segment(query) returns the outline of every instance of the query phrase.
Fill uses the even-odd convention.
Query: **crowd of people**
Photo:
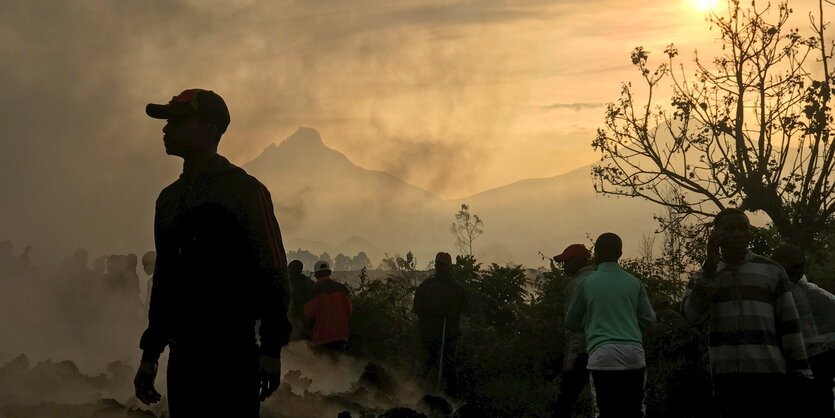
[[[213,415],[258,417],[259,403],[275,392],[281,380],[281,349],[292,339],[307,339],[316,350],[335,356],[346,351],[351,339],[350,318],[353,308],[349,289],[333,280],[330,263],[324,259],[313,263],[314,281],[305,276],[301,260],[287,261],[269,190],[259,181],[217,153],[217,145],[231,120],[224,100],[210,90],[188,89],[163,104],[148,104],[146,114],[165,121],[163,141],[166,153],[183,158],[183,174],[161,192],[157,200],[154,225],[156,253],[141,257],[145,273],[153,276],[144,304],[137,274],[139,259],[133,254],[97,259],[90,270],[86,252],[79,250],[64,261],[64,274],[81,289],[97,288],[126,302],[124,306],[147,306],[147,327],[139,340],[142,357],[134,381],[136,397],[147,405],[162,399],[154,386],[160,354],[168,348],[168,402],[170,417]],[[701,268],[691,277],[681,302],[680,314],[688,323],[706,330],[715,408],[722,417],[832,417],[835,368],[835,297],[806,279],[804,250],[787,244],[769,256],[751,253],[751,224],[743,211],[731,208],[716,213]],[[599,235],[591,252],[582,244],[571,244],[553,260],[565,271],[571,291],[566,303],[565,328],[571,331],[567,339],[555,416],[571,417],[579,394],[590,381],[599,417],[643,417],[647,359],[643,347],[646,330],[655,326],[656,315],[643,283],[621,266],[622,239],[612,232]],[[416,288],[412,309],[417,317],[416,374],[453,398],[456,392],[457,340],[462,336],[461,316],[467,312],[474,294],[452,276],[452,257],[443,251],[436,255],[434,273]],[[29,268],[29,250],[15,258],[10,243],[0,243],[0,271]]]
[[[801,248],[786,243],[767,257],[750,252],[751,226],[745,213],[736,209],[725,209],[716,215],[702,268],[692,275],[681,303],[681,313],[693,327],[706,327],[709,341],[708,355],[716,409],[722,417],[835,417],[833,391],[835,371],[835,296],[806,279],[804,254]],[[554,410],[554,417],[571,417],[579,396],[590,381],[595,414],[600,417],[644,417],[644,389],[647,372],[642,335],[655,324],[656,316],[643,283],[619,265],[623,242],[617,234],[606,233],[597,238],[592,252],[581,244],[572,244],[553,258],[566,275],[569,294],[565,319],[567,334],[558,398]],[[417,375],[444,393],[455,396],[456,342],[461,332],[460,319],[467,310],[472,292],[451,276],[452,258],[442,251],[436,255],[434,273],[417,287],[412,308],[418,319]],[[326,261],[316,263],[316,285],[301,273],[302,263],[296,259],[290,263],[290,317],[301,338],[309,337],[315,346],[343,351],[349,335],[350,299],[346,288],[332,281]]]

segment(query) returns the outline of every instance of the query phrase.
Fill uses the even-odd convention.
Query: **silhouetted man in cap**
[[[714,216],[713,228],[708,238],[706,256],[702,269],[693,274],[683,297],[681,309],[687,321],[694,325],[708,324],[709,361],[715,401],[722,417],[742,417],[802,416],[791,410],[797,401],[787,396],[787,375],[806,380],[811,377],[797,310],[785,270],[774,261],[752,253],[748,248],[751,238],[750,221],[743,211],[733,208],[725,208]]]
[[[145,111],[150,117],[167,120],[163,140],[166,153],[184,158],[183,172],[180,178],[162,191],[156,203],[155,224],[156,262],[149,314],[149,326],[141,337],[142,360],[135,379],[136,396],[146,404],[159,401],[160,395],[153,386],[159,356],[168,345],[170,352],[168,370],[168,392],[170,413],[173,418],[205,416],[255,417],[259,416],[259,401],[269,396],[279,386],[281,349],[287,342],[290,326],[286,316],[286,258],[269,192],[261,183],[217,153],[217,146],[231,119],[224,101],[212,91],[189,88],[164,105],[149,104]],[[260,346],[256,344],[255,320],[260,320]]]
[[[557,399],[554,413],[554,417],[570,417],[579,396],[583,389],[589,382],[589,372],[586,368],[588,357],[586,353],[586,337],[584,333],[568,331],[566,338],[566,344],[561,375],[560,391]],[[561,264],[568,280],[565,289],[567,297],[566,304],[566,311],[570,301],[570,297],[575,287],[587,276],[595,271],[595,267],[591,261],[592,253],[582,244],[571,244],[560,254],[553,257],[555,262]]]
[[[652,325],[656,318],[645,290],[640,280],[623,270],[617,262],[622,254],[622,242],[619,236],[613,233],[604,233],[597,238],[594,248],[597,270],[578,283],[573,293],[565,320],[569,329],[579,331],[583,329],[586,335],[588,359],[587,368],[591,371],[600,418],[622,417],[626,418],[643,417],[644,386],[646,362],[642,344],[643,336],[642,330]]]
[[[424,280],[418,287],[415,293],[413,310],[418,317],[419,355],[418,359],[419,375],[424,378],[429,378],[432,372],[436,372],[446,385],[448,391],[456,391],[455,370],[457,341],[460,334],[460,316],[467,310],[468,304],[467,293],[463,286],[453,279],[451,254],[440,252],[435,257],[435,275]]]
[[[807,385],[793,385],[799,399],[808,399],[808,405],[798,405],[808,417],[835,418],[833,387],[835,376],[835,296],[827,291],[808,281],[805,272],[806,259],[801,247],[789,244],[784,244],[775,250],[772,259],[780,264],[786,270],[790,283],[790,287],[799,315],[800,327],[814,380]]]

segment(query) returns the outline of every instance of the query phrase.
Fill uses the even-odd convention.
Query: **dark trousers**
[[[255,418],[259,417],[260,402],[259,398],[258,357],[256,348],[218,352],[213,354],[182,349],[172,347],[170,352],[167,377],[170,418],[183,418],[207,416],[218,417],[234,417]]]
[[[556,418],[571,417],[578,398],[585,387],[589,382],[589,372],[586,368],[588,358],[586,354],[582,354],[577,356],[575,361],[571,368],[562,371],[561,375],[560,390],[557,399],[553,416]]]
[[[458,389],[457,372],[457,347],[458,339],[456,335],[448,335],[445,342],[442,345],[440,338],[421,338],[419,342],[417,373],[424,380],[434,385],[438,380],[440,374],[443,389],[448,395],[455,395]],[[443,345],[443,357],[441,353]]]
[[[644,396],[644,376],[645,368],[634,370],[618,370],[614,371],[604,370],[591,370],[600,418],[643,418],[642,408]]]
[[[722,418],[749,418],[754,417],[761,418],[797,416],[798,418],[803,415],[785,415],[785,408],[788,404],[802,406],[803,400],[791,396],[786,384],[786,376],[782,374],[750,373],[746,374],[739,374],[719,375],[713,377],[714,397],[718,411]],[[794,408],[795,413],[799,412]]]
[[[814,379],[811,383],[809,400],[810,404],[811,416],[825,418],[831,418],[835,417],[835,412],[833,412],[833,402],[835,402],[835,397],[833,394],[833,380],[835,377],[835,350],[809,357],[809,362],[813,372]]]

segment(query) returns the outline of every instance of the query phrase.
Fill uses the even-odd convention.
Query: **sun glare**
[[[710,11],[714,9],[718,4],[718,0],[690,0],[695,7],[695,8],[701,11]]]

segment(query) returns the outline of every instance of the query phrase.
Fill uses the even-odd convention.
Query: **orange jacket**
[[[311,299],[304,306],[304,316],[313,322],[311,340],[314,344],[319,345],[337,341],[348,341],[350,332],[349,317],[352,311],[352,307],[347,288],[343,285],[333,281],[328,277],[319,278],[314,285]]]

